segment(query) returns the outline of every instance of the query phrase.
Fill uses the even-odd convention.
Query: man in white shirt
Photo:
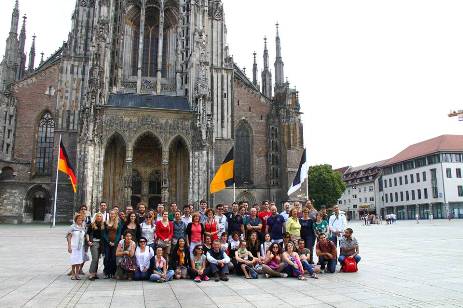
[[[337,205],[333,207],[333,211],[334,211],[329,220],[329,225],[328,225],[330,233],[330,239],[337,247],[338,241],[338,239],[342,237],[347,226],[347,220],[344,214],[340,212],[339,208]]]
[[[285,202],[283,206],[284,210],[279,214],[284,217],[285,223],[288,220],[289,216],[290,208],[290,204],[289,202]]]
[[[183,212],[184,214],[181,219],[186,224],[184,225],[188,226],[188,224],[192,222],[191,209],[190,205],[185,205],[183,208]]]
[[[218,232],[218,237],[220,238],[222,234],[223,233],[227,231],[228,231],[228,225],[227,218],[224,214],[224,205],[222,204],[218,204],[216,207],[216,211],[217,215],[215,216],[215,220],[217,224]]]
[[[99,210],[93,215],[92,220],[93,222],[95,218],[95,216],[97,212],[102,214],[103,218],[103,222],[105,222],[109,220],[109,212],[107,212],[107,203],[103,201],[100,203]]]

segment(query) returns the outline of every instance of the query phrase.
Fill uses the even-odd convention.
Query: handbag
[[[354,258],[350,257],[347,257],[344,261],[342,268],[343,272],[357,272],[358,270],[357,263]]]
[[[128,256],[123,256],[121,261],[120,263],[120,267],[124,270],[130,272],[135,272],[136,270],[136,266],[134,261],[133,258],[132,258]]]

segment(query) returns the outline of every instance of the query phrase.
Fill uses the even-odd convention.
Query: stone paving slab
[[[235,276],[227,283],[210,281],[197,284],[191,281],[176,281],[164,284],[107,280],[102,279],[92,282],[88,280],[72,281],[65,274],[69,270],[65,239],[65,225],[54,229],[41,225],[16,226],[12,225],[0,225],[0,307],[123,307],[127,308],[148,307],[184,308],[189,307],[222,307],[226,308],[249,307],[360,307],[463,307],[463,267],[461,260],[463,253],[463,221],[438,221],[417,223],[411,221],[399,222],[395,225],[365,226],[353,222],[354,234],[359,241],[362,260],[359,273],[349,274],[341,273],[320,275],[320,280],[271,279],[246,280]],[[88,271],[89,262],[83,270]]]

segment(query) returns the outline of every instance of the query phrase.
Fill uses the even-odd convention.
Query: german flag
[[[73,189],[74,193],[76,193],[77,189],[77,180],[75,172],[71,164],[62,141],[60,143],[59,155],[58,170],[68,175],[70,179]]]
[[[210,185],[210,190],[211,194],[219,192],[227,187],[233,185],[234,181],[234,148],[232,148],[227,155],[225,159],[217,171]]]

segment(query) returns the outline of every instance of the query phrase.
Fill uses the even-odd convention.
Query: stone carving
[[[209,2],[209,14],[214,20],[218,20],[218,21],[222,20],[224,15],[223,4],[220,0],[214,0]]]
[[[95,3],[95,0],[81,0],[80,2],[80,6],[84,7],[88,7],[90,8],[94,7]]]
[[[106,19],[103,18],[99,20],[96,27],[96,38],[98,42],[105,42],[107,38],[109,30],[109,23],[107,19]]]

